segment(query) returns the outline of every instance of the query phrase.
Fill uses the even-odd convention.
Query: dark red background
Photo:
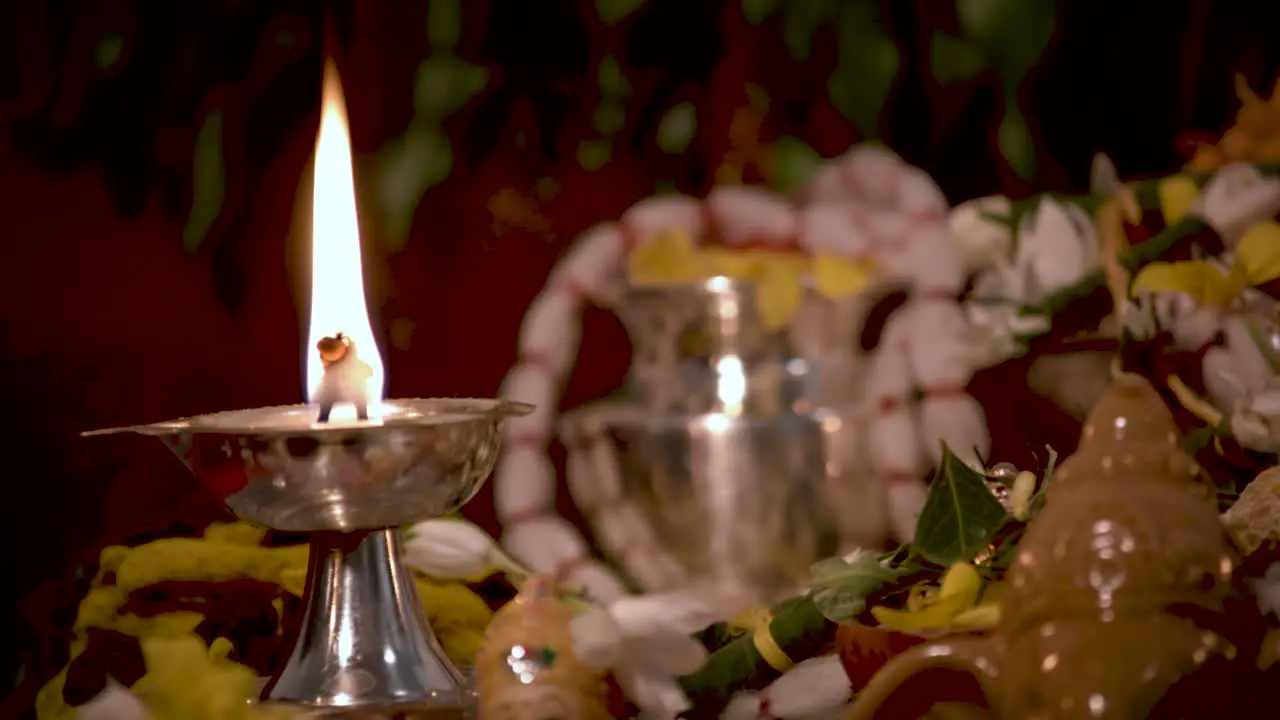
[[[67,577],[103,543],[205,521],[218,511],[161,445],[137,439],[80,440],[78,431],[233,408],[294,402],[300,399],[299,248],[291,231],[298,191],[314,141],[325,8],[336,25],[334,48],[343,69],[363,204],[368,209],[367,161],[411,117],[413,73],[427,48],[425,4],[375,0],[348,3],[124,0],[78,3],[0,0],[0,81],[0,367],[5,400],[3,525],[16,592],[6,593],[3,672],[16,668],[16,649],[32,642],[16,603],[42,582]],[[373,308],[383,332],[402,319],[414,325],[409,344],[385,348],[392,396],[492,395],[513,358],[520,317],[557,256],[580,230],[618,214],[665,178],[697,194],[728,147],[727,127],[751,80],[776,99],[765,134],[793,133],[832,155],[858,137],[823,98],[832,40],[819,34],[814,60],[801,67],[788,60],[775,22],[755,30],[742,21],[735,3],[650,2],[634,22],[610,30],[595,24],[591,1],[562,0],[530,13],[513,0],[468,1],[459,56],[486,65],[503,81],[446,123],[458,157],[451,177],[427,195],[404,250],[386,252],[378,218],[363,214]],[[1039,183],[1019,184],[991,155],[988,139],[998,110],[990,85],[943,89],[929,82],[920,58],[925,29],[954,22],[939,2],[893,3],[892,28],[907,53],[905,76],[890,102],[885,128],[891,146],[937,175],[954,201],[998,191],[1083,190],[1092,151],[1107,150],[1125,175],[1161,173],[1178,167],[1174,138],[1186,128],[1219,129],[1231,119],[1233,72],[1269,85],[1278,59],[1271,38],[1280,13],[1259,5],[1246,13],[1195,1],[1070,2],[1050,55],[1026,93],[1045,168]],[[621,53],[637,95],[655,108],[689,98],[699,106],[699,130],[691,153],[672,160],[652,148],[641,111],[627,125],[635,136],[602,171],[587,174],[574,161],[573,146],[586,130],[597,93],[590,68],[609,44]],[[180,246],[184,185],[199,110],[214,103],[227,109],[232,144],[228,203],[214,233],[194,256]],[[614,388],[627,364],[626,338],[608,317],[591,315],[586,344],[565,401],[572,405]],[[511,231],[496,236],[488,203],[504,187],[527,193],[544,177],[554,178],[561,190],[539,206],[556,235]],[[119,76],[94,77],[80,32],[127,18],[136,18],[137,50]],[[257,56],[241,49],[282,24],[300,37],[295,54]],[[493,529],[488,494],[473,502],[467,512]],[[585,18],[575,37],[550,7]],[[52,594],[31,601],[37,619],[52,609]],[[549,126],[547,106],[565,105],[564,123]],[[991,415],[1021,417],[1011,401]],[[163,47],[141,41],[159,34],[173,38]],[[519,128],[530,130],[525,148],[514,142]],[[514,96],[504,113],[491,103]]]

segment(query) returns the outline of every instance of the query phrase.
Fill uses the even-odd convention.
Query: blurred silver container
[[[881,544],[886,530],[886,494],[870,473],[856,411],[862,400],[858,336],[864,313],[858,301],[835,302],[807,289],[797,315],[783,328],[771,329],[761,320],[754,283],[717,277],[698,283],[628,289],[614,310],[631,335],[634,357],[623,394],[566,416],[566,429],[588,427],[614,452],[613,477],[592,479],[609,485],[639,512],[651,550],[636,548],[637,538],[623,538],[606,551],[648,592],[707,584],[765,602],[788,596],[804,586],[812,562],[857,547]],[[651,561],[654,551],[667,556],[680,573],[660,577],[640,571],[636,564]],[[592,518],[597,537],[609,536],[610,514],[601,511]]]

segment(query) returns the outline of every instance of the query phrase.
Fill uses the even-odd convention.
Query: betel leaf
[[[812,565],[810,598],[822,615],[833,622],[842,622],[850,620],[864,611],[868,597],[905,574],[907,570],[887,564],[887,556],[873,553],[862,553],[849,561],[839,557],[825,559]]]
[[[930,58],[933,78],[940,84],[957,84],[969,82],[986,68],[986,58],[981,47],[969,39],[956,37],[938,30],[932,36]]]
[[[933,563],[947,567],[959,562],[968,562],[990,545],[997,532],[1010,516],[988,488],[985,477],[968,466],[944,444],[942,458],[917,523],[916,533],[911,544],[915,554]]]

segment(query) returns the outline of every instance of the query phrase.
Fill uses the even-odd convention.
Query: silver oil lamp
[[[241,518],[275,530],[310,533],[310,562],[306,584],[305,613],[290,658],[265,687],[263,701],[291,706],[312,714],[340,711],[378,714],[437,708],[461,710],[471,703],[464,678],[445,656],[425,619],[411,572],[401,563],[402,526],[448,514],[465,504],[481,486],[496,462],[503,419],[528,413],[532,406],[495,400],[416,399],[387,401],[375,410],[375,419],[316,423],[317,407],[301,405],[226,412],[144,426],[92,432],[87,435],[132,432],[159,438],[178,455],[199,480]]]
[[[92,432],[87,435],[131,432],[159,438],[179,456],[196,477],[240,518],[275,530],[310,534],[310,556],[301,626],[288,661],[274,673],[262,692],[262,701],[299,710],[303,716],[390,717],[405,713],[463,717],[474,702],[468,681],[446,658],[426,621],[413,578],[401,559],[404,526],[452,513],[474,496],[495,465],[504,420],[531,412],[531,405],[498,400],[422,399],[381,401],[384,373],[365,304],[351,155],[345,109],[335,67],[329,62],[325,70],[322,112],[316,150],[312,226],[310,343],[307,376],[310,404],[232,411],[143,426]]]

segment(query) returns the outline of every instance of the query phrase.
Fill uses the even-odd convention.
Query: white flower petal
[[[595,671],[600,672],[619,665],[623,660],[624,640],[621,629],[611,615],[605,609],[593,609],[574,618],[570,627],[573,640],[574,655],[585,665]]]
[[[690,674],[700,669],[707,659],[707,651],[703,645],[687,635],[668,633],[662,633],[640,638],[632,638],[626,643],[627,662],[648,674],[663,674],[677,677]]]
[[[492,569],[492,559],[497,550],[495,541],[479,527],[466,521],[454,519],[435,519],[416,524],[411,528],[405,548],[405,561],[412,567],[430,576],[440,579],[463,579],[482,575]]]
[[[113,679],[107,678],[106,685],[102,691],[89,702],[79,707],[75,715],[76,720],[146,720],[150,716],[144,703],[134,694]]]
[[[991,218],[1011,215],[1012,205],[1008,198],[1003,196],[992,196],[969,201],[956,206],[949,215],[948,220],[952,234],[968,265],[972,268],[989,266],[1010,255],[1013,245],[1013,231],[1009,226]]]
[[[615,671],[615,677],[629,699],[640,708],[645,717],[664,720],[673,720],[692,706],[677,681],[673,678],[647,675],[625,668]]]
[[[674,633],[688,635],[699,631],[716,622],[732,617],[740,608],[709,592],[696,592],[689,589],[671,592],[621,598],[612,604],[610,610],[627,637],[641,637],[665,633]]]
[[[1256,413],[1273,418],[1280,417],[1280,392],[1272,391],[1265,391],[1254,397],[1250,404],[1250,409]]]

